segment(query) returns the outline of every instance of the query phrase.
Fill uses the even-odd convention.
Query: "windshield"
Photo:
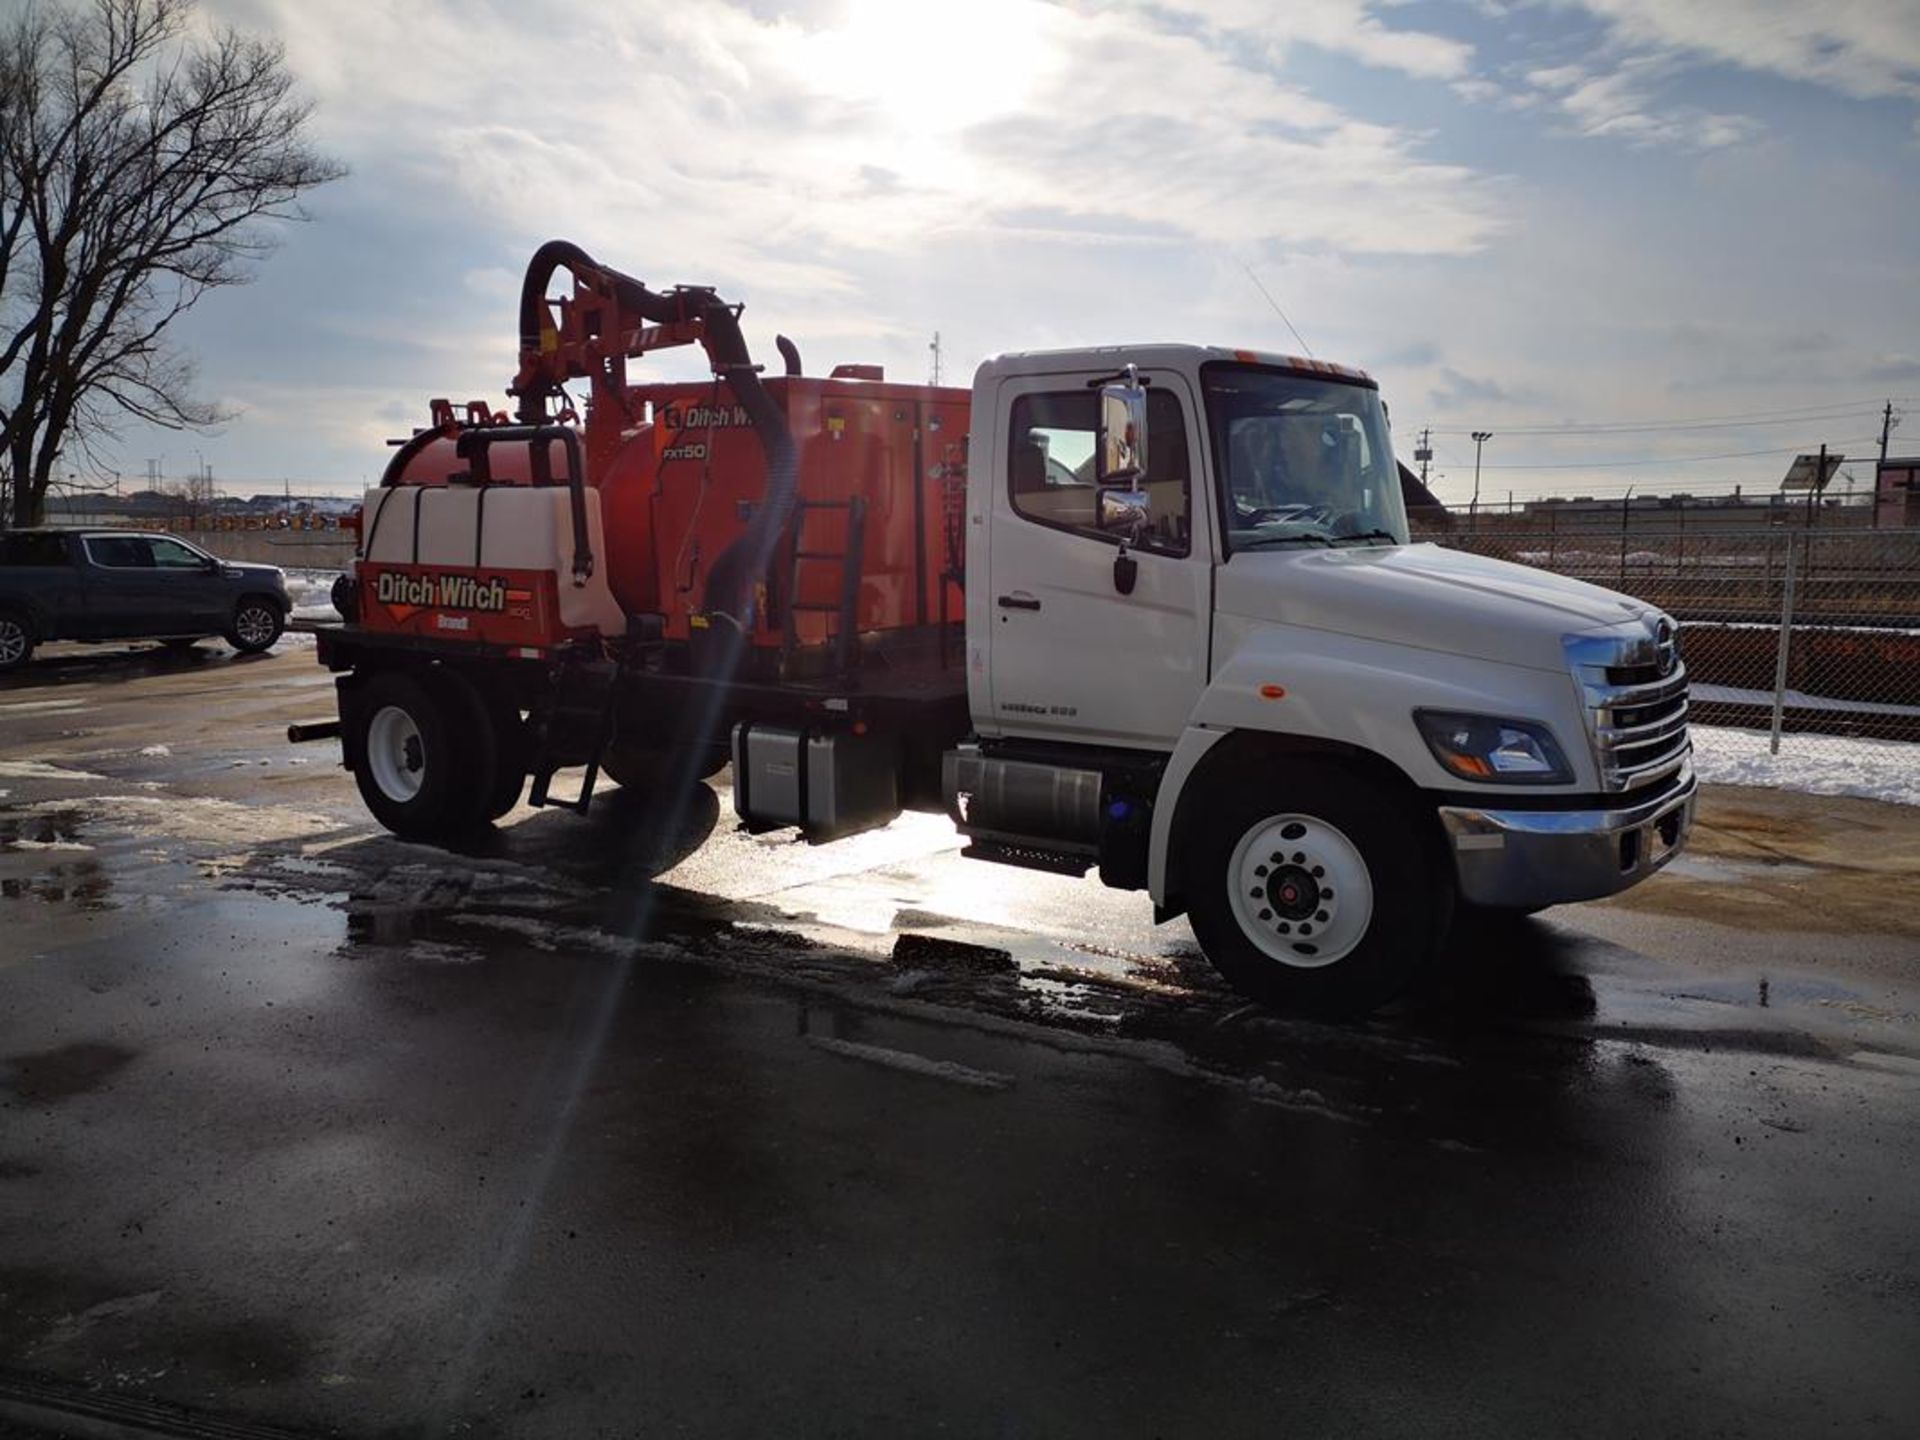
[[[1215,363],[1203,367],[1202,377],[1217,472],[1224,478],[1225,524],[1228,552],[1274,545],[1407,542],[1408,528],[1398,472],[1378,391],[1368,386],[1242,364]]]

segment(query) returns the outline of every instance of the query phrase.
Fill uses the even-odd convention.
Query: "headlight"
[[[1415,721],[1432,753],[1443,767],[1462,779],[1483,783],[1528,784],[1571,784],[1575,776],[1548,727],[1530,722],[1464,713],[1423,710],[1415,712]]]

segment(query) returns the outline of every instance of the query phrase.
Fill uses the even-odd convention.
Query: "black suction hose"
[[[786,377],[799,377],[803,374],[800,354],[794,342],[782,333],[774,338],[776,347],[783,359]]]
[[[728,384],[750,420],[762,448],[766,469],[766,486],[744,533],[710,565],[701,603],[709,615],[725,615],[742,635],[752,627],[755,588],[767,575],[778,539],[791,519],[797,487],[797,453],[784,411],[766,390],[751,359],[734,310],[708,291],[682,290],[662,296],[631,277],[598,264],[576,244],[557,240],[544,243],[531,258],[523,281],[520,310],[521,352],[538,352],[545,313],[545,293],[555,270],[564,266],[580,274],[605,276],[622,307],[654,323],[668,323],[689,318],[695,305],[704,324],[703,342],[715,373]],[[521,394],[519,407],[521,423],[536,425],[545,422],[544,394]],[[790,374],[799,374],[798,349],[783,337],[779,343]]]

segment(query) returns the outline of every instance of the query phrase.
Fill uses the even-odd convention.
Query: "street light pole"
[[[1477,529],[1477,513],[1480,488],[1481,454],[1484,443],[1493,437],[1493,432],[1485,431],[1475,431],[1470,433],[1476,447],[1474,490],[1470,511],[1470,529]]]

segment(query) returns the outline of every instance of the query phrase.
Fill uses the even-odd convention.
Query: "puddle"
[[[1696,852],[1684,852],[1667,863],[1664,873],[1709,883],[1733,884],[1748,880],[1770,877],[1811,877],[1822,873],[1817,867],[1790,861],[1752,860],[1703,855]]]
[[[101,911],[114,908],[114,902],[108,898],[114,884],[106,868],[93,858],[53,864],[43,871],[31,875],[0,877],[0,900],[33,900],[49,904],[69,904],[83,911]]]
[[[54,849],[83,851],[93,849],[79,838],[82,813],[77,807],[62,807],[42,810],[36,807],[33,811],[0,814],[0,851]]]

